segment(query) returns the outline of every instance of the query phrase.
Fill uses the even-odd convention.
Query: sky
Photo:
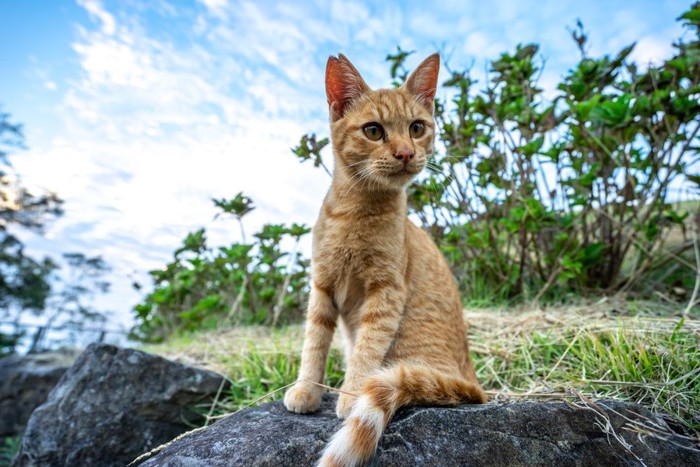
[[[323,73],[328,55],[342,53],[349,57],[372,88],[390,85],[386,55],[400,48],[415,51],[407,63],[409,69],[437,50],[452,70],[472,66],[473,74],[483,84],[488,62],[521,43],[538,43],[546,65],[539,84],[552,94],[558,81],[580,58],[569,32],[579,17],[589,35],[590,56],[614,53],[633,42],[638,44],[631,58],[643,66],[672,56],[672,43],[685,34],[677,18],[691,3],[677,0],[495,1],[355,1],[113,0],[4,0],[0,2],[0,106],[24,127],[28,149],[11,154],[10,160],[26,186],[57,192],[65,201],[65,215],[53,222],[43,236],[19,231],[30,255],[59,257],[63,252],[73,251],[102,256],[111,266],[112,291],[98,302],[100,308],[111,310],[110,325],[123,328],[132,325],[132,308],[151,287],[147,271],[165,266],[187,233],[206,226],[212,246],[240,240],[240,232],[234,223],[216,219],[211,198],[230,198],[242,190],[258,207],[245,220],[250,234],[266,223],[303,223],[312,225],[329,184],[328,175],[309,164],[300,164],[289,151],[306,132],[329,136]],[[145,286],[140,293],[131,288],[134,279]],[[447,68],[443,65],[441,77],[447,78]],[[328,148],[324,158],[332,165]]]

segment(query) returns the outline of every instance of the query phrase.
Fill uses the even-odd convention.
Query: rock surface
[[[101,344],[91,344],[64,375],[49,395],[47,401],[32,414],[21,442],[20,450],[12,464],[16,466],[61,466],[65,465],[124,466],[141,454],[192,428],[190,424],[200,422],[201,416],[192,410],[193,405],[212,399],[222,386],[223,376],[214,373],[189,367],[138,351]]]
[[[77,351],[62,351],[41,353],[24,356],[13,356],[0,359],[0,444],[4,438],[16,436],[22,433],[33,411],[37,407],[45,402],[49,393],[77,357]]]
[[[607,413],[616,432],[624,437],[634,455],[626,451],[621,444],[605,434],[595,423],[601,417],[593,411],[573,408],[564,403],[523,402],[504,405],[494,404],[453,408],[405,408],[397,412],[380,443],[377,454],[370,465],[376,466],[498,466],[539,465],[618,466],[642,465],[635,455],[648,466],[700,466],[700,454],[651,438],[640,441],[635,434],[621,428],[625,421],[621,414],[631,419],[652,416],[648,411],[636,405],[610,401],[597,403]],[[141,467],[212,466],[298,466],[313,465],[325,444],[340,425],[334,414],[334,397],[325,395],[320,412],[313,415],[300,415],[288,413],[280,401],[245,410],[221,420],[205,430],[193,433],[171,444],[158,454],[142,463]]]

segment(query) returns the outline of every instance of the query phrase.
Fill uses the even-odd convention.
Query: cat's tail
[[[397,409],[408,404],[423,405],[440,405],[451,406],[469,403],[485,403],[488,397],[477,383],[467,381],[461,376],[453,376],[427,367],[398,365],[381,371],[366,382],[349,416],[340,430],[334,435],[324,451],[318,465],[324,467],[353,467],[362,465],[371,459],[375,452],[381,435]]]

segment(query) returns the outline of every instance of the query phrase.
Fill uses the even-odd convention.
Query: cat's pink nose
[[[399,160],[403,160],[404,164],[407,164],[414,156],[414,152],[412,149],[406,148],[401,148],[394,157]]]

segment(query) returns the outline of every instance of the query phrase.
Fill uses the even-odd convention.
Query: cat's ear
[[[406,81],[403,86],[416,97],[423,106],[432,114],[434,110],[434,99],[436,92],[437,83],[440,65],[440,58],[438,53],[434,53],[424,60],[411,74]]]
[[[339,54],[338,58],[330,56],[327,63],[325,81],[327,98],[332,122],[342,117],[351,102],[370,90],[357,70],[344,55]]]

